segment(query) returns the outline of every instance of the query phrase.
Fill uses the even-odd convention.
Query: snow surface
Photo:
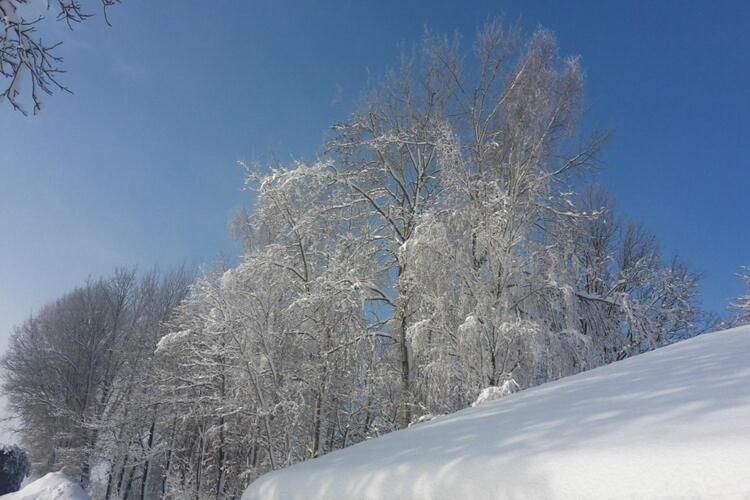
[[[750,326],[709,334],[483,404],[262,476],[245,491],[241,500],[346,499],[469,499],[742,498],[750,498]]]
[[[30,483],[17,492],[11,493],[4,495],[0,495],[0,500],[91,500],[84,490],[67,476],[61,472],[54,472],[46,475]]]

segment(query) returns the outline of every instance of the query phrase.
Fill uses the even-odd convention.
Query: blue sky
[[[76,94],[49,97],[41,117],[23,118],[6,105],[0,108],[0,347],[12,326],[51,299],[91,276],[109,272],[117,265],[149,266],[207,262],[221,253],[236,255],[228,230],[230,215],[248,199],[236,160],[314,158],[330,124],[347,117],[367,83],[397,61],[400,48],[417,43],[426,25],[436,32],[460,32],[468,43],[484,19],[501,14],[508,20],[520,19],[528,31],[541,24],[557,33],[564,55],[580,54],[587,74],[587,128],[612,128],[615,133],[603,156],[608,166],[598,179],[614,191],[622,212],[639,219],[656,232],[666,252],[678,250],[690,264],[706,273],[703,291],[706,306],[720,313],[741,288],[735,272],[750,261],[750,120],[750,4],[746,2],[648,2],[580,1],[409,2],[405,1],[351,2],[225,1],[217,2],[130,0],[111,10],[112,29],[96,18],[70,32],[56,25],[49,37],[65,39],[66,83]]]

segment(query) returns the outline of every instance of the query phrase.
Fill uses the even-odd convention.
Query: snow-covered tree
[[[152,406],[142,404],[142,394],[150,356],[159,337],[160,323],[170,315],[173,307],[182,300],[189,276],[180,272],[163,276],[153,273],[140,279],[130,270],[119,270],[112,277],[92,280],[43,308],[17,329],[2,360],[3,389],[8,398],[8,406],[18,417],[20,435],[30,454],[37,475],[66,466],[71,473],[77,473],[82,486],[88,485],[92,469],[102,463],[110,466],[109,482],[113,481],[113,469],[121,462],[134,467],[126,451],[134,445],[142,446],[141,437],[147,433]]]
[[[175,309],[185,297],[193,275],[182,268],[167,272],[152,271],[141,276],[134,288],[128,308],[130,328],[133,332],[128,343],[129,354],[119,371],[112,390],[115,395],[105,413],[94,425],[99,433],[96,456],[98,464],[106,466],[107,476],[101,491],[104,497],[120,496],[124,498],[150,498],[163,488],[162,466],[164,445],[162,438],[168,431],[161,429],[158,425],[164,412],[168,410],[159,397],[159,393],[156,389],[158,364],[154,352],[159,341],[168,331],[166,323],[172,316]]]
[[[598,145],[596,140],[579,149],[567,143],[566,134],[573,129],[580,101],[581,73],[577,60],[560,60],[553,36],[541,29],[525,44],[517,28],[506,29],[498,23],[489,23],[477,38],[471,70],[467,70],[457,43],[438,37],[427,36],[421,53],[411,57],[376,90],[365,107],[347,122],[337,125],[328,149],[334,161],[331,176],[348,191],[344,200],[369,212],[367,223],[382,264],[390,314],[388,329],[397,346],[400,395],[398,426],[406,425],[423,404],[417,391],[419,363],[437,367],[412,349],[411,335],[435,330],[437,319],[421,315],[457,313],[455,301],[439,312],[426,299],[430,291],[420,282],[437,252],[457,246],[459,253],[446,257],[444,272],[458,275],[430,278],[441,284],[439,297],[456,296],[445,288],[463,287],[459,294],[474,294],[461,313],[442,318],[444,332],[454,332],[471,315],[486,331],[463,329],[485,339],[474,345],[489,342],[491,352],[483,352],[483,361],[496,362],[501,350],[518,352],[516,328],[503,329],[497,322],[509,321],[531,326],[515,302],[530,291],[520,283],[541,221],[550,216],[575,216],[568,208],[560,208],[561,196],[553,189],[568,173],[589,164]],[[483,375],[492,384],[502,370],[496,365]],[[481,314],[472,308],[485,307]]]
[[[476,71],[465,71],[456,45],[433,37],[425,48],[429,63],[427,74],[448,96],[435,126],[434,151],[436,201],[417,214],[411,239],[400,246],[400,258],[414,263],[402,276],[410,291],[409,330],[414,348],[412,375],[421,388],[416,404],[437,412],[464,407],[487,385],[494,386],[521,368],[531,368],[537,347],[535,339],[546,329],[535,310],[540,293],[558,285],[545,274],[540,253],[550,252],[555,242],[543,242],[545,229],[552,219],[580,217],[562,190],[567,175],[590,164],[599,142],[593,141],[579,149],[566,140],[576,121],[581,89],[581,72],[576,59],[560,60],[552,34],[540,29],[524,44],[518,31],[490,22],[480,34],[475,45]],[[436,399],[448,408],[431,408],[431,390],[451,392]],[[533,383],[533,372],[528,372],[526,385]]]
[[[177,438],[189,446],[181,448],[175,469],[183,495],[229,494],[237,485],[221,485],[222,456],[215,449],[253,450],[252,456],[234,455],[238,462],[250,463],[245,478],[406,425],[420,417],[464,408],[483,391],[497,395],[583,370],[692,334],[699,312],[694,300],[697,277],[678,261],[664,266],[653,237],[638,225],[621,223],[604,191],[573,192],[602,142],[598,136],[582,143],[574,137],[581,102],[582,78],[578,60],[559,58],[553,35],[541,29],[525,42],[517,29],[489,23],[475,45],[476,63],[466,64],[456,43],[433,37],[378,88],[348,122],[336,125],[324,158],[314,164],[247,168],[247,183],[257,196],[254,210],[239,217],[236,224],[248,246],[240,265],[197,282],[162,350],[178,384],[171,389],[184,425]],[[250,437],[215,432],[252,422]],[[203,451],[191,448],[195,442],[212,443]],[[224,392],[218,379],[234,389]]]
[[[186,477],[169,493],[177,496],[236,495],[246,481],[262,473],[364,439],[375,422],[370,397],[373,380],[372,360],[383,335],[376,321],[367,321],[366,298],[376,286],[370,278],[378,275],[378,261],[373,256],[368,237],[353,232],[358,208],[347,204],[336,206],[327,200],[336,199],[338,186],[325,164],[297,165],[263,174],[248,168],[248,182],[258,198],[254,214],[241,222],[248,244],[240,266],[208,274],[195,282],[190,295],[172,324],[173,332],[161,341],[156,353],[163,358],[163,400],[172,401],[179,420],[170,476]]]
[[[731,323],[735,326],[750,324],[750,267],[743,267],[739,275],[743,282],[748,293],[741,295],[734,300],[731,305],[731,308],[735,315]]]
[[[27,108],[22,101],[24,94],[30,92],[33,115],[42,110],[43,94],[51,94],[57,90],[68,91],[59,79],[62,70],[62,58],[57,55],[56,50],[61,42],[48,42],[37,32],[48,12],[59,22],[64,22],[71,27],[93,16],[79,0],[53,0],[46,2],[46,6],[40,7],[45,2],[35,2],[28,0],[0,0],[0,82],[0,102],[6,99],[15,110],[27,115]],[[91,4],[99,3],[106,18],[106,9],[120,0],[100,0]]]
[[[651,232],[617,214],[610,194],[589,185],[585,173],[595,163],[604,136],[581,138],[577,132],[583,100],[583,73],[578,59],[560,57],[554,35],[541,28],[525,39],[519,28],[487,23],[468,54],[453,40],[427,35],[424,44],[368,96],[363,106],[345,122],[337,124],[321,158],[311,163],[243,167],[255,206],[237,217],[234,226],[246,246],[238,264],[209,267],[188,288],[184,279],[135,278],[133,272],[90,283],[50,305],[19,328],[4,363],[11,406],[21,416],[34,461],[49,469],[65,459],[79,467],[84,484],[94,464],[107,471],[99,496],[126,500],[152,498],[236,498],[248,482],[265,473],[429,418],[651,349],[697,333],[704,318],[696,300],[699,276],[677,257],[665,261]]]

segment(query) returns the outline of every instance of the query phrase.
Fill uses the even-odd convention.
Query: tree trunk
[[[407,338],[407,319],[404,311],[401,311],[399,325],[399,347],[401,366],[400,393],[401,398],[400,403],[401,407],[399,423],[399,428],[404,428],[408,426],[411,421],[411,398],[410,375],[410,368],[408,347]]]
[[[147,484],[149,476],[150,462],[149,456],[153,445],[153,441],[155,432],[156,416],[156,409],[155,411],[149,431],[147,446],[146,452],[147,454],[143,467],[142,478],[140,492],[140,500],[146,500],[146,494]]]

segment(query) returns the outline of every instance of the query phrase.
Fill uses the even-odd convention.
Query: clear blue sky
[[[181,1],[125,0],[110,12],[114,27],[108,29],[98,17],[70,32],[58,26],[52,36],[66,40],[62,50],[69,73],[63,78],[76,95],[53,95],[41,117],[23,118],[4,105],[0,113],[0,350],[8,330],[34,310],[91,275],[109,272],[116,266],[206,262],[221,253],[237,254],[228,234],[228,221],[234,210],[247,201],[236,159],[314,158],[330,124],[348,115],[371,74],[375,78],[397,61],[400,47],[418,42],[425,25],[438,32],[460,31],[468,41],[486,18],[503,13],[510,20],[520,19],[529,31],[540,23],[557,33],[564,54],[580,54],[587,73],[587,127],[613,128],[616,132],[604,155],[608,168],[599,179],[613,190],[624,213],[643,220],[658,236],[666,252],[677,250],[694,266],[705,272],[704,304],[720,313],[741,285],[734,275],[750,258],[750,2],[472,1],[439,2]]]

